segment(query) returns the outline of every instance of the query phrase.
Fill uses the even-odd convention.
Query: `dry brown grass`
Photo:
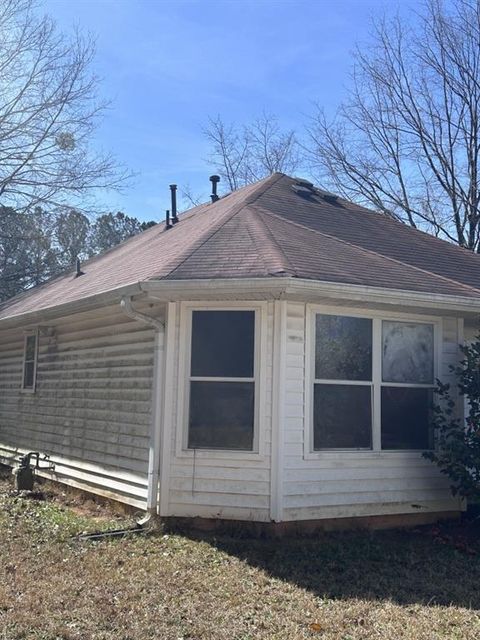
[[[53,490],[45,501],[14,497],[7,480],[0,481],[0,639],[65,640],[172,640],[187,639],[250,640],[256,639],[389,640],[426,640],[447,639],[478,640],[480,636],[480,559],[475,553],[480,547],[474,539],[469,541],[470,555],[426,532],[331,533],[314,539],[274,541],[210,536],[202,539],[175,534],[81,543],[70,540],[72,534],[88,529],[117,527],[127,522],[92,503],[79,504]]]

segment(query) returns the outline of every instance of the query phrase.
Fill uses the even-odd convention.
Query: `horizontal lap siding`
[[[53,321],[40,330],[36,394],[20,392],[22,371],[23,335],[21,331],[0,332],[0,455],[8,459],[22,452],[34,450],[49,454],[56,465],[55,477],[71,485],[100,493],[137,506],[143,506],[145,501],[151,408],[154,331],[140,323],[129,319],[117,307],[83,313]]]
[[[177,397],[174,398],[172,422],[174,426],[171,443],[172,459],[170,470],[169,515],[180,517],[199,517],[265,521],[269,520],[270,506],[270,464],[271,430],[273,318],[273,303],[268,303],[265,335],[266,359],[261,365],[265,385],[263,410],[259,418],[259,426],[263,433],[264,440],[263,455],[240,460],[233,454],[226,451],[210,457],[206,451],[199,451],[196,456],[178,455],[177,442],[179,435],[175,430],[183,428],[177,422]],[[180,314],[177,313],[177,354],[180,335]],[[179,379],[178,362],[175,371],[176,387],[186,382]]]
[[[400,452],[349,452],[341,453],[327,452],[315,459],[306,459],[304,455],[305,423],[304,380],[306,307],[302,304],[289,303],[287,309],[287,357],[286,361],[285,430],[283,485],[284,520],[316,519],[455,510],[459,508],[459,502],[451,497],[447,480],[434,465],[423,459],[420,453]],[[457,319],[446,317],[443,321],[442,354],[442,377],[451,381],[448,365],[454,363],[458,357],[459,327]]]

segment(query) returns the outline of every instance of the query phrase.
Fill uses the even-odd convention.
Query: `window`
[[[432,447],[432,435],[430,423],[434,381],[434,324],[425,322],[408,322],[315,313],[315,336],[313,402],[313,450],[336,449],[426,449]]]
[[[193,310],[192,314],[189,392],[188,447],[192,449],[203,448],[253,451],[254,441],[255,401],[255,310]]]
[[[371,448],[372,418],[372,323],[371,319],[318,314],[316,318],[315,331],[316,340],[315,353],[314,414],[314,449],[335,448]]]
[[[22,387],[25,390],[34,391],[36,382],[37,354],[37,346],[38,337],[36,332],[25,335],[24,344],[23,376]]]
[[[381,441],[383,449],[425,449],[432,446],[432,433],[430,427],[430,413],[433,400],[434,366],[434,328],[432,324],[389,321],[383,320],[382,325],[382,378],[381,401]]]

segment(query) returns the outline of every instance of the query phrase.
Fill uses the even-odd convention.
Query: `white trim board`
[[[267,330],[267,303],[256,301],[209,301],[195,302],[190,301],[180,303],[180,315],[178,387],[177,394],[176,443],[175,454],[176,458],[203,458],[218,459],[227,458],[237,460],[259,460],[265,458],[265,430],[262,422],[265,412],[266,374]],[[242,310],[255,311],[255,409],[254,442],[253,451],[247,451],[206,449],[191,449],[187,448],[188,393],[188,388],[190,379],[189,368],[191,349],[191,322],[193,310]]]

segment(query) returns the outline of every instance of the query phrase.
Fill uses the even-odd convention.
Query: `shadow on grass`
[[[455,548],[448,540],[462,539],[466,531],[457,527],[453,530],[443,529],[441,535],[432,536],[432,527],[418,530],[365,532],[331,533],[312,538],[268,540],[222,536],[188,535],[194,539],[199,539],[275,577],[310,591],[320,598],[341,599],[355,598],[380,601],[388,600],[398,604],[449,605],[480,609],[480,556],[468,554]],[[480,543],[474,541],[479,532],[469,530],[469,553],[480,552]]]

